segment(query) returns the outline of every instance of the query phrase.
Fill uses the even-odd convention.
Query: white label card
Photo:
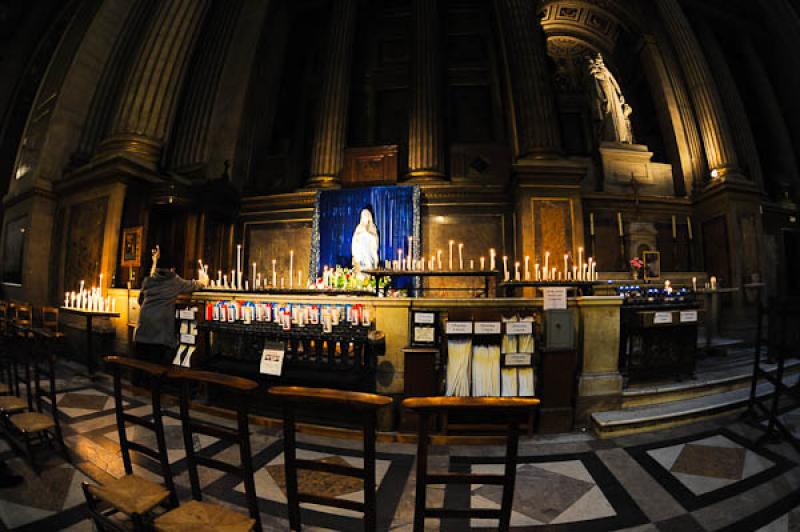
[[[414,315],[414,322],[420,324],[435,324],[435,314],[426,312],[416,312]]]
[[[672,323],[672,312],[656,312],[654,316],[653,323],[656,324],[663,324]]]
[[[510,322],[506,323],[506,334],[513,335],[532,334],[533,330],[533,322],[527,321],[529,322]]]
[[[566,287],[542,287],[544,310],[552,310],[567,309],[567,291]]]
[[[510,353],[505,355],[505,366],[527,366],[531,365],[532,355],[528,353]]]
[[[180,343],[183,344],[194,345],[196,341],[196,337],[194,335],[188,334],[181,334],[180,337]]]
[[[680,311],[680,323],[690,323],[698,321],[698,312],[695,310],[691,310],[687,311]]]
[[[269,344],[263,350],[260,365],[260,373],[269,375],[280,376],[282,372],[282,368],[284,357],[284,347],[280,344]]]
[[[446,327],[446,334],[472,334],[473,328],[472,322],[464,322],[448,321]]]
[[[433,343],[435,340],[435,329],[432,327],[414,327],[414,341],[417,342]]]
[[[475,334],[500,334],[501,330],[502,322],[475,322],[474,328]]]
[[[183,309],[179,311],[179,319],[184,320],[194,320],[195,318],[195,310],[197,309]]]

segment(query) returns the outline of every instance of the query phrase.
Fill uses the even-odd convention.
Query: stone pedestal
[[[578,381],[578,395],[576,403],[576,425],[587,424],[591,412],[616,409],[621,407],[623,379],[619,371],[620,315],[621,298],[616,296],[600,297],[579,297],[577,303],[579,310],[582,342],[581,346],[583,361],[581,372]]]
[[[602,142],[599,149],[603,165],[604,181],[604,191],[631,193],[631,180],[634,176],[638,184],[644,188],[647,195],[672,195],[674,190],[672,168],[670,164],[652,162],[653,152],[649,151],[647,145]]]

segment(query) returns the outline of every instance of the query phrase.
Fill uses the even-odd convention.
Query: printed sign
[[[435,314],[427,312],[416,312],[414,315],[414,322],[418,324],[435,324]]]
[[[280,376],[282,372],[282,368],[284,357],[284,346],[281,344],[268,344],[263,350],[260,365],[260,373],[269,375]]]
[[[665,324],[672,323],[673,319],[672,318],[672,312],[656,312],[654,316],[653,324]]]
[[[432,327],[414,327],[414,342],[433,343],[435,340],[435,329]]]
[[[558,310],[567,308],[567,291],[566,287],[542,287],[544,310]]]
[[[505,355],[505,366],[530,366],[532,359],[532,354],[528,353],[510,353]]]
[[[532,334],[533,330],[533,322],[528,321],[524,322],[510,322],[506,323],[506,334],[513,335]]]
[[[492,335],[501,333],[501,322],[475,322],[474,328],[475,334],[481,334],[483,335],[490,334]]]
[[[464,322],[448,321],[446,327],[446,334],[472,334],[473,328],[472,322]]]
[[[180,343],[183,344],[194,345],[196,341],[196,337],[194,335],[188,334],[181,334],[180,337]]]
[[[698,312],[695,310],[688,311],[680,311],[680,323],[692,323],[698,321]]]
[[[184,320],[193,320],[195,319],[195,315],[196,309],[192,308],[193,309],[183,309],[179,311],[179,319]]]

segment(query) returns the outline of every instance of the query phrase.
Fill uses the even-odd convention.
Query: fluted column
[[[727,116],[708,64],[698,41],[682,9],[677,0],[656,0],[659,13],[670,37],[687,80],[690,95],[696,114],[708,165],[710,170],[717,180],[723,181],[742,178]]]
[[[347,127],[348,109],[356,13],[356,0],[338,0],[333,3],[333,10],[326,49],[325,68],[317,112],[312,148],[309,187],[324,187],[337,186],[340,181],[340,173],[343,166]]]
[[[716,79],[726,89],[721,92],[721,98],[730,120],[732,134],[742,166],[746,171],[746,177],[756,182],[759,186],[763,185],[762,167],[747,113],[735,80],[721,48],[712,30],[705,22],[701,21],[699,34],[701,43],[711,65]]]
[[[770,151],[771,158],[776,162],[781,174],[777,177],[785,183],[778,183],[782,186],[791,185],[796,193],[800,198],[800,172],[788,127],[784,119],[786,115],[785,111],[780,105],[771,82],[759,55],[753,46],[752,40],[748,39],[738,40],[749,78],[752,82],[759,109],[768,124],[769,142],[774,149]]]
[[[535,2],[528,0],[501,0],[499,4],[503,21],[513,103],[517,158],[545,158],[557,156],[561,151],[560,130],[551,81],[547,65],[545,38],[535,11]]]
[[[176,101],[187,71],[191,52],[208,6],[208,0],[161,0],[143,42],[129,76],[113,121],[109,137],[103,142],[102,149],[106,151],[122,151],[134,154],[152,164],[158,161],[175,113]]]
[[[442,66],[439,43],[438,4],[437,0],[413,0],[413,13],[415,28],[415,38],[412,93],[410,116],[408,146],[408,178],[413,179],[443,179],[445,175],[445,158],[442,131],[441,90],[441,70]]]

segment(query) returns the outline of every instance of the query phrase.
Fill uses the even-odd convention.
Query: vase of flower
[[[633,280],[638,280],[639,276],[644,264],[642,260],[638,257],[635,257],[630,260],[631,271]]]

